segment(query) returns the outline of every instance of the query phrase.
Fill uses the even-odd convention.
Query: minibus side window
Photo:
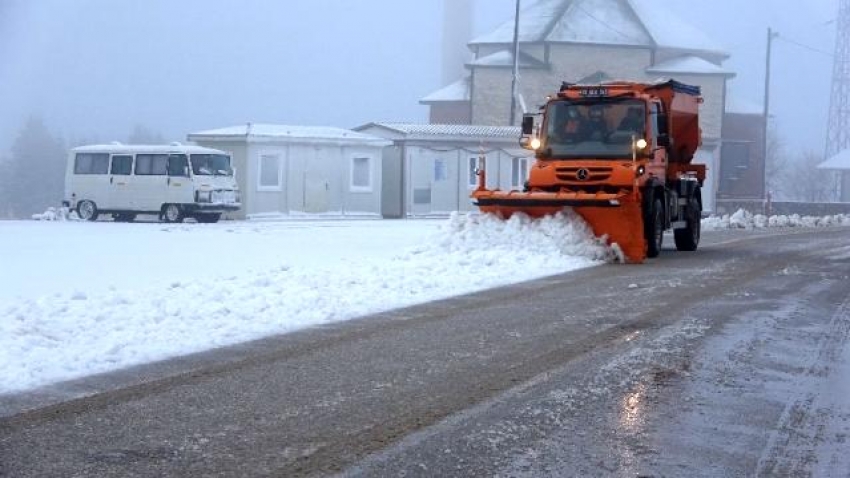
[[[132,155],[112,155],[111,175],[131,175],[132,171]]]
[[[189,175],[187,154],[173,154],[169,156],[168,163],[168,175],[174,177],[188,177]]]
[[[109,162],[109,153],[77,153],[75,158],[74,173],[82,175],[108,174]]]
[[[167,175],[168,158],[168,154],[138,154],[136,156],[135,175]]]

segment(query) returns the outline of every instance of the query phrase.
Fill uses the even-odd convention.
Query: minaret
[[[444,0],[444,17],[442,43],[442,85],[448,85],[462,78],[465,73],[464,64],[470,60],[471,54],[466,44],[472,39],[472,32],[474,0]]]

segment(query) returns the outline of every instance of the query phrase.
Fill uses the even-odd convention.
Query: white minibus
[[[195,146],[173,143],[169,145],[125,145],[117,144],[84,146],[72,149],[69,154],[66,172],[64,205],[77,213],[82,220],[94,221],[101,215],[111,215],[115,221],[131,222],[140,214],[152,214],[167,222],[180,222],[189,217],[203,223],[216,223],[224,212],[235,211],[241,207],[241,199],[228,152]]]

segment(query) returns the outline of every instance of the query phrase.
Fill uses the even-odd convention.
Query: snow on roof
[[[332,142],[359,143],[376,143],[380,145],[385,142],[381,138],[337,127],[309,126],[278,125],[274,124],[249,124],[197,132],[189,135],[190,140],[203,139],[207,140],[243,138],[290,141],[295,140],[306,140]]]
[[[189,144],[174,143],[162,145],[133,145],[116,143],[106,144],[87,145],[74,148],[71,151],[75,153],[102,153],[104,152],[122,154],[131,154],[135,153],[150,154],[166,154],[173,153],[196,154],[228,154],[223,151]]]
[[[440,102],[470,101],[471,99],[470,83],[471,79],[469,76],[457,81],[428,95],[420,100],[420,103],[424,104]]]
[[[850,170],[850,149],[847,149],[828,159],[822,163],[817,166],[818,169],[837,170]]]
[[[676,50],[707,53],[725,58],[729,56],[727,52],[703,33],[670,12],[666,6],[658,0],[543,0],[523,10],[520,15],[520,43],[556,42],[624,45],[666,48]],[[470,44],[509,44],[513,42],[514,22],[512,18],[490,33],[474,39]]]
[[[514,141],[520,137],[520,128],[511,126],[458,125],[438,124],[389,123],[370,123],[359,127],[354,130],[364,130],[376,127],[391,131],[411,139],[432,139],[449,137],[462,138],[506,138]]]
[[[522,10],[520,16],[519,41],[525,43],[544,42],[550,26],[562,16],[565,4],[571,0],[542,0],[535,4]],[[489,43],[508,44],[513,42],[514,28],[514,22],[513,17],[490,33],[474,39],[470,44],[485,44]]]
[[[512,52],[508,50],[501,50],[501,51],[479,58],[468,63],[466,65],[488,67],[514,67],[514,56]],[[541,68],[546,67],[544,63],[529,55],[521,52],[519,56],[519,66],[523,68]]]
[[[671,12],[664,0],[627,0],[652,37],[658,47],[716,54],[725,58],[729,56],[723,47],[710,38],[703,32]]]
[[[672,74],[686,74],[711,75],[734,76],[734,73],[704,59],[693,55],[687,55],[680,57],[671,59],[647,68],[647,73]]]
[[[626,2],[606,0],[577,0],[567,2],[568,6],[564,14],[552,27],[547,37],[547,41],[558,42],[652,46],[652,39],[642,25],[640,20]]]

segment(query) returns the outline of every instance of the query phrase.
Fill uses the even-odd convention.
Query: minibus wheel
[[[87,200],[83,200],[78,203],[77,208],[77,213],[80,219],[87,221],[95,221],[99,214],[97,207],[93,201]]]
[[[163,206],[162,213],[162,218],[165,222],[170,223],[181,223],[184,219],[184,215],[182,209],[179,205],[175,204],[167,204]]]

